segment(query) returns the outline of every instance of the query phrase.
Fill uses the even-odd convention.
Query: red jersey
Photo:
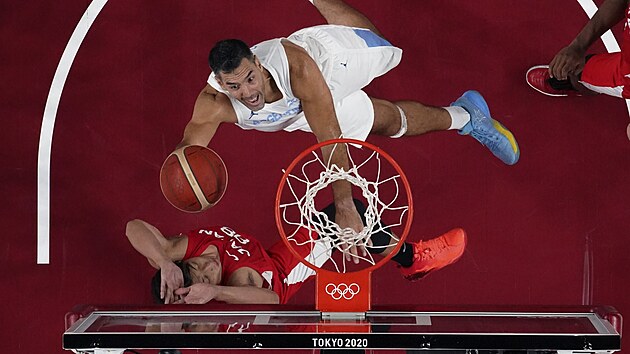
[[[630,99],[630,32],[630,5],[626,11],[626,18],[623,31],[621,48],[622,52],[621,75],[623,76],[622,83],[624,87],[622,93],[622,97],[626,99]]]
[[[269,250],[265,250],[257,240],[247,235],[240,234],[229,227],[211,227],[193,230],[187,234],[188,238],[187,249],[183,260],[199,256],[211,245],[217,247],[222,266],[221,285],[225,285],[231,274],[238,269],[244,267],[248,267],[260,273],[266,283],[262,286],[278,293],[280,304],[286,303],[300,288],[302,284],[316,274],[313,270],[301,263],[281,241],[272,246]],[[310,233],[301,230],[294,237],[298,241],[294,249],[304,258],[313,256],[320,262],[325,262],[329,257],[322,257],[322,251],[317,251],[306,241],[311,239]]]
[[[603,53],[594,55],[587,60],[580,78],[580,82],[585,83],[589,89],[599,93],[603,93],[614,96],[619,96],[630,100],[630,5],[626,9],[626,16],[620,46],[621,52]]]
[[[266,283],[264,287],[276,291],[280,286],[273,283],[278,281],[274,264],[267,253],[256,239],[238,233],[229,227],[225,226],[218,227],[214,226],[212,227],[196,229],[187,233],[188,239],[188,245],[184,256],[184,260],[202,255],[205,250],[211,245],[217,247],[222,267],[221,281],[221,285],[225,285],[231,274],[238,269],[244,267],[248,267],[258,272],[263,278]]]

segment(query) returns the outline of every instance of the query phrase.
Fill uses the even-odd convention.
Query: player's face
[[[221,274],[222,268],[219,257],[213,254],[211,255],[207,255],[191,258],[186,261],[189,269],[193,284],[202,283],[206,283],[216,285],[220,284],[221,280]]]
[[[255,58],[253,62],[244,57],[239,66],[232,73],[221,73],[217,76],[217,80],[221,85],[230,95],[238,100],[252,111],[257,111],[263,108],[265,104],[264,89],[264,72],[262,66],[259,61]]]

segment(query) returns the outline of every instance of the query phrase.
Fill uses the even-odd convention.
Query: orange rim
[[[347,273],[370,272],[381,267],[395,255],[402,246],[410,230],[413,217],[413,204],[410,186],[407,178],[402,169],[395,160],[391,156],[375,145],[359,140],[342,138],[329,140],[313,145],[302,152],[292,161],[281,178],[276,194],[275,205],[275,213],[276,225],[283,241],[293,255],[299,259],[304,264],[318,273],[326,273],[343,274],[345,273],[331,271],[317,267],[304,259],[293,247],[289,241],[283,226],[280,204],[282,195],[287,179],[291,172],[302,159],[313,152],[325,146],[339,143],[359,145],[375,151],[389,162],[400,176],[407,196],[408,206],[407,216],[403,230],[398,243],[390,253],[374,264],[361,270],[349,272]]]

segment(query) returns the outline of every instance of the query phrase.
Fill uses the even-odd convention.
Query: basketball
[[[162,192],[171,205],[180,210],[187,212],[200,212],[214,206],[221,198],[226,190],[228,178],[227,170],[223,161],[217,153],[212,150],[202,146],[190,145],[178,149],[169,155],[163,164],[160,173],[160,184]]]

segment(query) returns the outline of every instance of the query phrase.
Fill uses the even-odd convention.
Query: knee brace
[[[407,129],[407,120],[406,115],[402,109],[397,105],[395,105],[398,110],[399,110],[401,121],[401,126],[398,132],[390,137],[393,138],[399,138],[403,136],[406,133]]]

